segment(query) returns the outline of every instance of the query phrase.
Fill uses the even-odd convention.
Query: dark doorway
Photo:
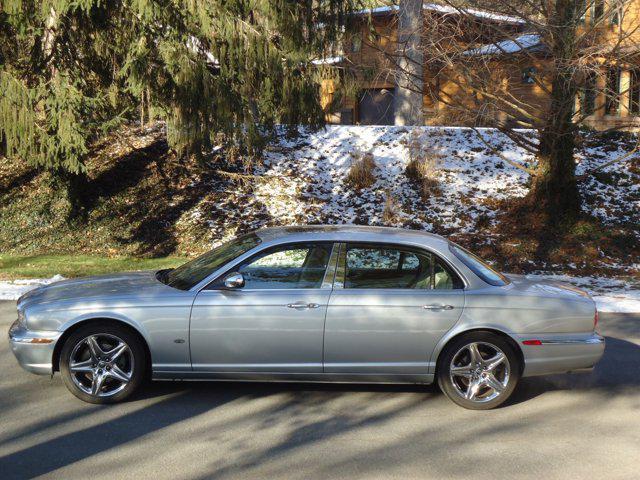
[[[359,100],[358,106],[359,110],[359,123],[363,125],[394,125],[393,108],[393,91],[388,89],[368,89],[364,91]]]

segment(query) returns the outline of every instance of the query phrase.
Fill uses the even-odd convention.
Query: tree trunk
[[[558,133],[542,132],[541,145],[537,155],[538,173],[533,180],[529,197],[533,209],[542,213],[546,213],[557,219],[575,219],[580,210],[580,200],[575,173],[573,132],[566,137],[558,139]],[[549,139],[545,137],[551,137],[552,147],[548,148],[542,145],[547,144]]]
[[[421,35],[423,24],[423,11],[422,0],[400,0],[398,18],[397,84],[394,99],[394,113],[396,125],[420,125],[424,124],[423,113],[423,55],[421,45]]]
[[[530,204],[536,211],[547,214],[556,219],[574,219],[580,212],[580,198],[577,186],[574,155],[575,147],[573,116],[574,101],[577,91],[574,78],[573,64],[571,60],[574,56],[576,25],[575,17],[578,10],[577,0],[557,0],[554,18],[555,28],[553,50],[556,65],[555,75],[552,82],[550,104],[546,123],[541,131],[537,156],[538,165],[529,196]]]
[[[54,172],[54,177],[58,179],[65,190],[69,204],[69,208],[68,219],[85,219],[87,215],[87,208],[89,193],[89,181],[87,176],[84,172],[74,173],[60,169]]]

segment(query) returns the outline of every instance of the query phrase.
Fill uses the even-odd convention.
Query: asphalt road
[[[22,371],[11,354],[6,339],[0,342],[0,479],[42,477],[66,479],[109,478],[191,479],[196,478],[238,479],[413,478],[569,478],[640,479],[640,315],[601,315],[601,330],[607,337],[606,355],[593,373],[524,379],[511,402],[498,410],[477,413],[458,408],[433,387],[212,383],[199,382],[153,383],[142,395],[124,404],[104,407],[85,404],[67,392],[57,374],[52,380]],[[14,317],[15,302],[0,302],[0,327],[5,333]]]

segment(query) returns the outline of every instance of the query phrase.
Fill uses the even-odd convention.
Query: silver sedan
[[[529,280],[521,276],[501,274],[463,248],[437,235],[400,229],[346,226],[268,228],[236,238],[175,269],[84,278],[59,282],[33,290],[18,299],[18,318],[9,331],[11,347],[21,366],[33,373],[51,375],[58,370],[71,393],[90,403],[113,403],[127,398],[149,377],[159,380],[185,379],[324,382],[429,383],[437,381],[444,393],[457,404],[470,409],[492,409],[509,398],[521,377],[565,372],[593,368],[604,352],[604,339],[595,330],[599,315],[589,294],[563,283]]]

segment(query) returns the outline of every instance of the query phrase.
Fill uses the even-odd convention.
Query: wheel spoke
[[[126,373],[120,369],[117,365],[113,365],[111,369],[107,372],[107,375],[123,383],[128,383],[130,380],[130,374]]]
[[[478,344],[476,343],[471,343],[468,347],[470,353],[471,361],[472,364],[478,363],[482,363],[483,359],[478,348]]]
[[[500,393],[504,390],[504,386],[503,385],[493,374],[489,373],[485,378],[484,381],[485,385],[491,388],[495,391],[499,393]]]
[[[478,394],[481,385],[479,380],[475,380],[470,382],[469,383],[465,394],[465,398],[469,400],[475,400],[477,394]]]
[[[506,358],[506,356],[501,352],[497,352],[495,356],[489,359],[484,361],[484,364],[487,370],[491,372],[501,364],[503,363]]]
[[[93,376],[91,388],[91,394],[95,396],[99,395],[106,376],[105,373],[98,373]]]
[[[93,335],[88,337],[87,338],[87,343],[92,357],[96,360],[98,360],[104,353],[97,341],[95,336]]]
[[[105,353],[108,358],[109,362],[115,362],[128,348],[128,347],[125,343],[121,342],[118,345],[111,350]]]
[[[77,362],[71,363],[69,366],[69,370],[75,373],[76,372],[92,372],[93,368],[93,359],[88,359],[88,360]]]
[[[472,368],[469,364],[465,366],[455,366],[450,368],[450,371],[453,375],[466,378],[471,378],[472,374]]]

